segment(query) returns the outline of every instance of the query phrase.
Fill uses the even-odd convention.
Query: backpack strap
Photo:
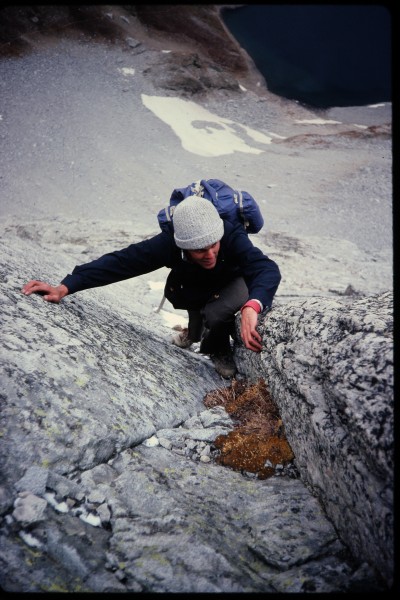
[[[243,199],[243,195],[241,191],[235,191],[234,198],[235,202],[238,204],[239,212],[245,228],[246,230],[249,226],[249,221],[246,219],[244,211]],[[238,201],[237,198],[236,193],[237,195],[238,193]]]
[[[191,187],[191,190],[193,194],[198,196],[203,197],[204,193],[204,185],[202,185],[204,182],[204,180],[199,180],[195,182],[194,182]]]

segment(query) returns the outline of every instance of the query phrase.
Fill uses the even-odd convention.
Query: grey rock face
[[[283,418],[287,437],[296,456],[296,463],[304,480],[321,502],[343,540],[356,556],[362,557],[379,571],[389,583],[393,578],[393,463],[394,459],[393,416],[393,294],[388,293],[357,299],[312,299],[275,306],[260,324],[264,341],[263,351],[257,356],[238,346],[236,353],[242,372],[250,378],[265,377]]]
[[[45,254],[37,245],[34,259],[31,255],[32,242],[19,241],[18,248],[3,244],[1,296],[2,310],[2,397],[0,462],[2,470],[0,538],[0,579],[3,590],[18,592],[237,592],[334,591],[383,590],[385,586],[369,563],[349,554],[320,503],[300,479],[282,475],[262,481],[217,465],[213,460],[215,437],[232,429],[231,419],[219,406],[206,411],[203,402],[206,393],[223,385],[209,361],[173,346],[157,327],[153,328],[140,315],[119,313],[110,299],[82,294],[52,306],[38,297],[24,297],[19,290],[25,274],[27,258],[38,261],[37,272],[50,281],[54,275]],[[305,458],[299,447],[298,455],[303,471]]]
[[[2,416],[3,482],[15,482],[24,475],[24,483],[30,476],[25,472],[28,466],[46,467],[57,473],[66,474],[77,468],[84,470],[106,461],[117,452],[141,442],[161,428],[179,424],[201,407],[202,396],[219,384],[219,376],[193,354],[174,350],[167,340],[140,326],[125,321],[116,314],[112,316],[99,305],[88,303],[77,297],[61,306],[49,305],[39,297],[33,297],[28,301],[19,291],[6,284],[2,301],[2,391],[5,402]],[[21,268],[14,259],[7,267],[16,275]],[[27,480],[25,489],[33,489]],[[165,353],[165,360],[159,358]]]

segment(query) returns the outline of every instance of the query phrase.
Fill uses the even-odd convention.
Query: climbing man
[[[166,282],[164,293],[175,309],[185,309],[188,313],[188,327],[175,334],[171,342],[182,348],[189,348],[194,342],[200,342],[200,353],[209,355],[217,372],[226,379],[233,377],[237,371],[232,352],[231,337],[235,338],[235,315],[240,310],[240,326],[241,338],[246,348],[259,353],[262,348],[262,339],[257,329],[258,315],[265,312],[270,308],[281,278],[277,264],[253,245],[242,224],[235,225],[221,218],[215,206],[207,199],[197,196],[190,196],[176,205],[170,228],[153,237],[131,245],[124,249],[108,253],[97,259],[76,267],[56,287],[41,281],[31,280],[22,287],[23,294],[42,293],[45,301],[59,303],[65,296],[84,290],[114,283],[167,267],[171,269]]]

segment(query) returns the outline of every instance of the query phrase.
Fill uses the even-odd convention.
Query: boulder
[[[254,354],[238,342],[235,355],[242,374],[251,380],[264,377],[285,423],[286,435],[293,450],[302,479],[321,503],[343,541],[351,550],[354,556],[362,557],[379,572],[389,584],[393,581],[393,479],[394,447],[393,426],[393,293],[388,292],[359,298],[314,298],[278,304],[260,320],[259,327],[263,337],[263,348],[261,354]]]

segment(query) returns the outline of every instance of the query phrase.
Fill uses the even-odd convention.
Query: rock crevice
[[[296,462],[303,479],[318,497],[342,538],[356,556],[362,556],[391,582],[393,578],[393,471],[394,464],[393,411],[393,294],[389,292],[353,300],[342,298],[337,299],[297,301],[275,306],[260,325],[264,338],[264,348],[260,355],[253,357],[241,346],[235,350],[243,374],[251,380],[264,375],[282,416],[288,439],[296,456]]]

